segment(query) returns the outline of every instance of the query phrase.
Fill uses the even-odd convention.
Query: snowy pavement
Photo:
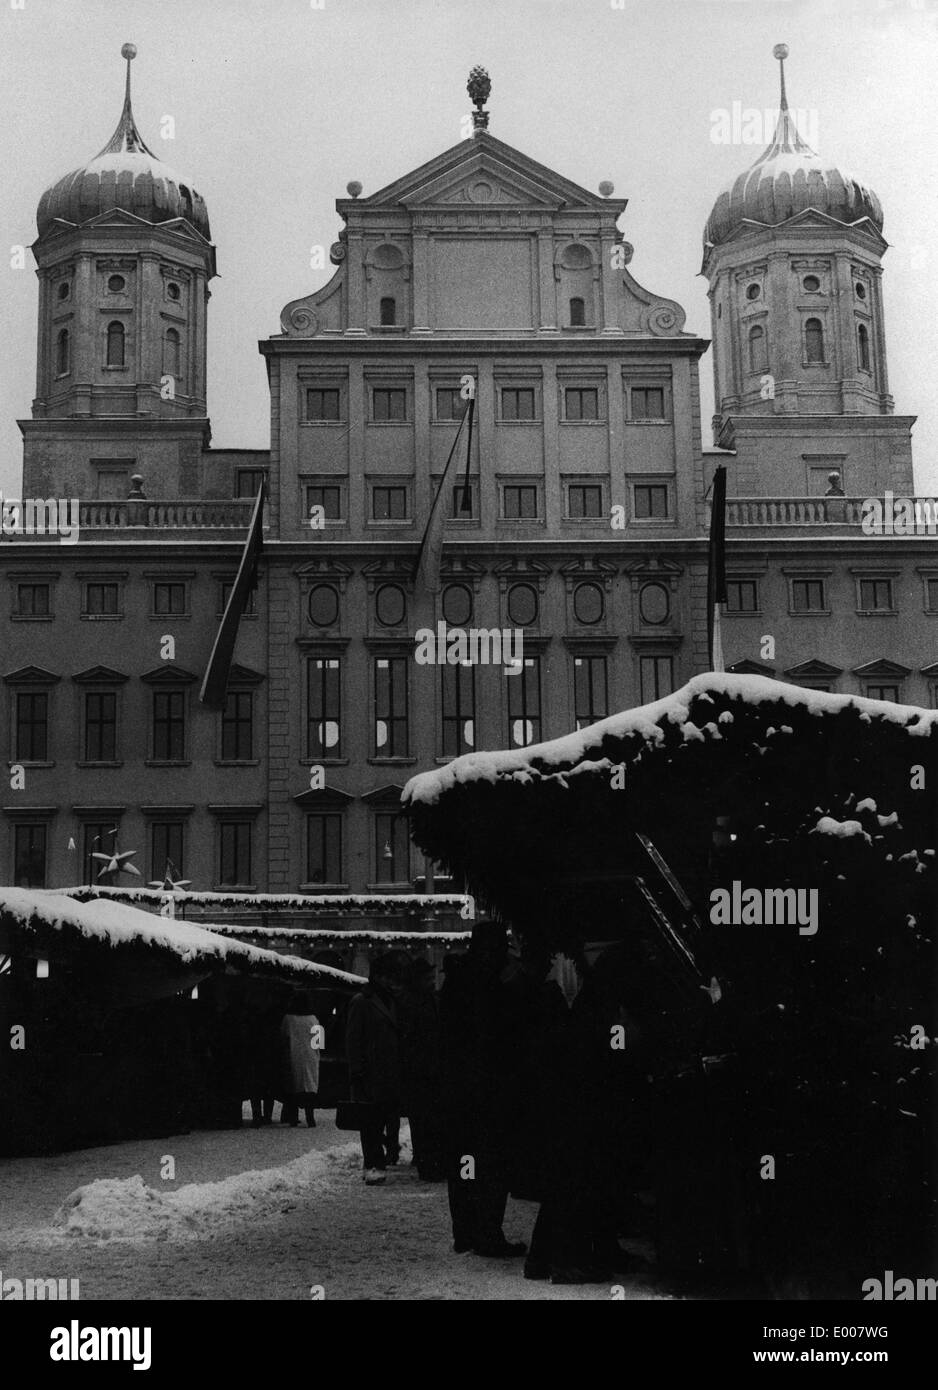
[[[335,1130],[333,1112],[319,1112],[316,1129],[282,1127],[200,1132],[46,1156],[0,1160],[0,1278],[78,1278],[82,1299],[149,1299],[302,1300],[318,1297],[349,1300],[609,1300],[612,1286],[555,1287],[523,1280],[520,1260],[502,1261],[452,1253],[445,1185],[422,1183],[409,1165],[409,1140],[383,1188],[363,1185],[357,1136]],[[504,1228],[510,1239],[528,1239],[536,1211],[535,1204],[511,1201]],[[618,1278],[627,1298],[667,1298],[650,1276]]]

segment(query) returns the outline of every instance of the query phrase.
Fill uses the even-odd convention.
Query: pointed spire
[[[779,43],[773,49],[773,56],[779,61],[780,75],[780,109],[773,140],[764,152],[755,163],[754,167],[780,154],[797,154],[816,156],[816,151],[804,141],[799,132],[789,109],[785,81],[784,62],[790,52],[787,44]]]
[[[146,145],[135,123],[131,101],[131,62],[136,57],[137,49],[132,43],[126,43],[122,46],[121,55],[126,61],[125,97],[121,116],[114,134],[97,156],[114,153],[144,153],[153,158],[157,158]]]

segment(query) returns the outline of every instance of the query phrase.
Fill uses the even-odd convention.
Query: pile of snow
[[[35,1233],[50,1243],[61,1237],[90,1239],[102,1242],[140,1242],[154,1240],[193,1240],[231,1234],[234,1228],[290,1210],[298,1198],[308,1198],[310,1187],[338,1166],[351,1171],[360,1167],[361,1155],[357,1139],[326,1150],[313,1150],[277,1168],[247,1171],[213,1182],[187,1184],[174,1190],[160,1190],[147,1186],[140,1175],[125,1179],[111,1178],[100,1179],[74,1190],[53,1216],[50,1230]]]
[[[821,816],[814,828],[815,832],[831,835],[840,838],[849,838],[855,836],[860,836],[870,843],[872,838],[864,830],[860,822],[856,820],[839,821],[829,816]]]
[[[332,967],[320,965],[241,942],[204,927],[160,916],[114,901],[76,902],[60,894],[0,886],[0,917],[15,921],[28,931],[42,927],[85,939],[102,941],[114,948],[134,943],[152,947],[172,954],[185,964],[204,964],[210,962],[238,969],[332,977],[350,983],[361,983],[361,977]]]
[[[693,677],[684,687],[655,702],[613,715],[586,728],[557,739],[516,750],[469,753],[440,768],[414,776],[403,789],[402,802],[435,804],[441,795],[458,784],[483,780],[493,782],[503,778],[525,781],[542,775],[534,765],[566,767],[566,775],[585,770],[587,754],[596,750],[606,736],[620,739],[636,734],[653,745],[664,741],[664,725],[678,725],[685,740],[698,740],[705,734],[690,718],[692,701],[722,694],[754,705],[780,702],[819,717],[838,713],[849,706],[857,709],[865,720],[879,719],[900,725],[909,735],[928,736],[938,722],[938,712],[849,694],[834,694],[806,689],[763,676],[708,673]],[[714,725],[704,726],[711,738],[719,735]],[[792,734],[792,726],[782,725],[779,733]]]

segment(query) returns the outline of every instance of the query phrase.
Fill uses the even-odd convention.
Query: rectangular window
[[[374,824],[375,836],[375,881],[383,884],[410,882],[410,845],[406,820],[401,816],[389,813],[375,814]]]
[[[599,417],[599,390],[595,387],[567,387],[564,391],[564,418],[568,421],[596,421]]]
[[[727,579],[727,612],[754,612],[758,610],[758,581],[754,580]]]
[[[310,517],[314,506],[321,507],[324,518],[329,521],[338,521],[343,519],[342,504],[342,488],[337,485],[321,485],[317,484],[306,486],[306,516]]]
[[[221,581],[220,590],[220,600],[219,615],[223,614],[228,602],[235,580]],[[243,615],[252,616],[256,614],[256,603],[257,589],[249,592],[246,598]]]
[[[589,656],[574,658],[575,714],[575,728],[584,728],[606,717],[608,713],[607,688],[607,662],[604,656]]]
[[[820,579],[792,579],[791,586],[792,612],[825,612],[824,580]]]
[[[235,496],[239,499],[256,499],[258,493],[265,484],[267,474],[265,469],[249,469],[243,468],[237,470]]]
[[[380,421],[402,422],[406,420],[407,392],[404,388],[376,388],[372,392],[372,421]]]
[[[221,757],[223,761],[250,761],[253,757],[253,691],[228,691],[221,719]]]
[[[888,612],[893,610],[892,591],[892,580],[888,578],[871,578],[859,580],[860,610],[867,612]]]
[[[536,393],[533,387],[518,388],[512,387],[502,387],[501,392],[501,421],[533,421],[535,418]]]
[[[84,603],[84,615],[89,616],[116,616],[119,612],[119,584],[112,582],[89,582],[85,584]]]
[[[641,656],[640,664],[641,702],[647,704],[664,697],[673,691],[673,659],[669,656]]]
[[[538,490],[536,485],[505,485],[502,490],[502,519],[538,519]]]
[[[49,698],[47,692],[18,692],[15,697],[16,719],[15,755],[16,761],[31,762],[48,761],[48,712]]]
[[[307,725],[306,758],[315,761],[325,758],[336,758],[341,756],[341,697],[340,662],[338,658],[309,658],[307,662]]]
[[[112,875],[107,874],[105,861],[93,858],[95,853],[108,854],[113,851],[116,840],[116,827],[113,821],[90,821],[83,824],[83,863],[84,869],[82,883],[89,885],[104,883],[109,885],[112,881]]]
[[[162,881],[167,873],[175,871],[174,878],[184,877],[184,856],[183,852],[184,834],[184,822],[180,820],[157,820],[150,823],[150,862],[152,879]]]
[[[372,513],[373,520],[407,520],[407,487],[395,487],[375,486],[372,491],[373,504]]]
[[[336,813],[312,814],[307,816],[307,882],[321,884],[329,883],[334,884],[342,882],[342,816]]]
[[[927,611],[932,612],[938,612],[938,577],[932,578],[930,577],[926,579],[926,603]]]
[[[44,888],[46,883],[46,856],[47,828],[45,824],[29,823],[21,823],[14,826],[14,886],[26,888]]]
[[[187,610],[187,586],[185,582],[166,582],[160,581],[153,584],[153,614],[157,616],[169,616],[185,614]]]
[[[603,515],[603,499],[602,486],[598,484],[569,484],[567,490],[567,517],[572,518],[597,518]]]
[[[631,392],[631,420],[636,421],[661,421],[665,419],[665,391],[663,387],[632,387]]]
[[[50,616],[51,610],[51,589],[48,583],[30,583],[17,584],[17,594],[16,615],[25,618],[42,618]]]
[[[306,394],[307,409],[306,414],[307,421],[328,422],[338,422],[341,417],[341,394],[339,388],[309,388]]]
[[[865,694],[868,698],[899,703],[899,686],[895,684],[867,684],[865,688]]]
[[[460,388],[438,387],[436,391],[436,421],[458,421],[465,413],[468,407],[468,399],[462,396]]]
[[[225,820],[221,822],[219,828],[220,858],[220,885],[229,887],[250,885],[252,877],[252,821]]]
[[[404,657],[376,658],[374,665],[375,706],[374,729],[375,756],[385,758],[409,756],[408,705],[408,678],[409,660]]]
[[[509,731],[511,746],[522,747],[541,741],[541,729],[540,656],[523,658],[523,669],[520,674],[510,676],[506,681],[508,692]]]
[[[634,516],[636,520],[645,519],[667,519],[669,515],[669,490],[666,484],[635,484],[634,489]]]
[[[84,762],[113,762],[117,760],[116,734],[117,730],[117,694],[113,691],[97,692],[87,690],[84,701]]]
[[[156,762],[183,761],[185,757],[185,708],[186,696],[184,691],[164,691],[158,690],[153,692],[152,759]]]
[[[450,519],[460,520],[472,520],[477,519],[477,489],[475,483],[471,481],[468,485],[468,499],[464,498],[466,490],[462,481],[452,488]],[[463,508],[464,499],[468,500],[468,508]]]
[[[459,756],[474,750],[475,696],[475,669],[473,665],[458,664],[444,665],[441,669],[442,727],[442,756],[447,757]]]

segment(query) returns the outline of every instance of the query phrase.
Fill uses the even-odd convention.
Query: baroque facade
[[[413,852],[396,810],[410,774],[470,750],[535,743],[665,693],[708,665],[706,600],[708,487],[716,462],[728,466],[726,662],[815,687],[933,705],[938,689],[938,571],[933,537],[865,536],[859,522],[863,497],[912,494],[911,418],[893,413],[882,295],[883,215],[875,194],[806,147],[783,101],[774,142],[716,201],[705,232],[703,270],[710,288],[716,393],[715,448],[702,447],[697,366],[709,343],[685,331],[682,308],[635,281],[610,185],[595,195],[495,138],[479,98],[472,136],[368,197],[350,183],[329,283],[285,306],[277,333],[260,344],[270,378],[271,450],[212,450],[205,398],[206,321],[215,254],[204,200],[148,150],[133,120],[127,45],[127,89],[119,126],[101,154],[42,194],[34,252],[39,280],[37,392],[24,432],[23,498],[79,497],[77,544],[41,535],[3,538],[0,617],[5,633],[1,694],[11,773],[2,808],[2,877],[51,887],[95,879],[94,848],[133,847],[144,878],[162,879],[167,859],[199,889],[391,893],[444,886]],[[224,712],[200,706],[198,691],[261,479],[266,479],[265,535],[259,587],[243,619]],[[418,662],[418,633],[452,628],[523,633],[523,666]],[[467,378],[475,398],[471,456],[449,472],[439,592],[415,572],[421,537],[467,405]]]

